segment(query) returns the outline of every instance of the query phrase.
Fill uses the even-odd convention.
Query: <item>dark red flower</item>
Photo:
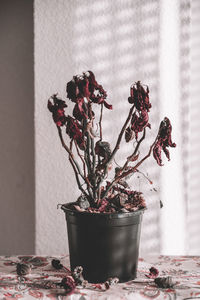
[[[138,133],[143,131],[144,128],[147,127],[151,128],[151,125],[147,122],[149,121],[149,117],[147,111],[143,110],[139,113],[139,115],[138,117],[138,113],[134,112],[134,113],[131,120],[131,131],[132,129],[135,133],[136,140],[138,137]]]
[[[84,136],[81,130],[81,126],[78,122],[78,121],[74,119],[70,116],[68,116],[66,117],[67,123],[66,128],[66,132],[70,137],[72,139],[76,141],[80,149],[83,150],[85,149],[85,145]]]
[[[135,110],[132,116],[131,122],[131,126],[127,127],[125,137],[126,141],[129,142],[133,137],[135,132],[135,137],[137,141],[138,136],[138,133],[143,131],[145,127],[147,127],[151,128],[151,126],[149,123],[149,118],[148,113],[151,107],[151,103],[149,101],[149,92],[148,85],[145,89],[140,82],[139,80],[138,82],[137,82],[131,86],[130,96],[128,99],[129,103],[134,104],[135,108]]]
[[[160,124],[158,135],[156,142],[153,149],[153,155],[156,160],[158,164],[158,165],[162,166],[161,151],[163,150],[167,158],[170,160],[170,154],[168,149],[166,148],[169,147],[176,147],[176,143],[172,143],[171,136],[172,127],[170,121],[166,116],[163,121]]]
[[[148,275],[144,275],[149,278],[154,279],[158,277],[159,273],[158,269],[154,268],[156,267],[151,267],[149,270],[149,274]]]
[[[151,107],[151,103],[149,101],[149,89],[147,85],[146,89],[142,86],[140,80],[133,85],[131,87],[130,96],[128,99],[129,103],[134,104],[137,110],[140,111],[146,110],[148,113]]]
[[[71,81],[67,83],[66,92],[67,90],[67,97],[72,101],[76,103],[78,102],[80,98],[84,98],[84,97],[91,101],[91,102],[100,104],[104,104],[105,108],[112,109],[112,105],[108,104],[105,99],[106,99],[107,95],[106,91],[104,90],[102,86],[98,84],[93,73],[94,72],[89,71],[87,72],[80,76],[81,75],[75,75]],[[79,107],[80,112],[83,108],[79,106]]]
[[[49,110],[52,114],[53,119],[57,126],[63,126],[66,122],[66,118],[64,110],[67,106],[65,102],[66,101],[64,101],[60,99],[54,94],[51,98],[53,100],[53,104],[50,100],[48,100],[48,104],[47,106]]]
[[[85,119],[89,118],[88,117],[85,112],[84,105],[84,98],[77,98],[76,103],[73,110],[73,115],[77,120],[82,121],[84,116]]]

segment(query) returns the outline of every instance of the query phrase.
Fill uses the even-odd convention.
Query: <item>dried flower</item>
[[[67,93],[67,97],[72,101],[78,103],[78,100],[82,99],[85,97],[94,103],[103,104],[106,108],[111,109],[112,109],[112,105],[108,104],[105,99],[107,98],[107,94],[101,85],[98,84],[93,73],[94,72],[89,71],[80,76],[78,75],[73,77],[71,81],[67,83],[67,87],[66,89]],[[80,104],[79,109],[82,113],[82,107],[83,101],[81,101],[81,106]]]
[[[154,280],[156,284],[159,288],[172,288],[174,287],[176,283],[172,280],[172,277],[168,276],[166,277],[159,277],[154,279],[156,280]]]
[[[66,117],[64,112],[64,108],[68,107],[67,106],[65,102],[65,101],[62,100],[58,98],[57,97],[55,93],[51,98],[53,101],[53,105],[52,103],[49,99],[48,101],[48,105],[47,105],[50,112],[52,113],[53,119],[57,126],[63,126],[66,122]]]
[[[158,164],[158,165],[162,166],[161,151],[162,149],[169,161],[170,159],[170,154],[167,148],[168,147],[176,147],[176,143],[172,143],[171,137],[172,127],[170,121],[166,116],[163,121],[160,124],[160,126],[156,142],[153,149],[153,155],[156,160]]]
[[[60,261],[60,260],[57,259],[53,259],[51,262],[52,266],[56,269],[59,270],[63,268],[63,266]]]
[[[66,132],[70,137],[72,139],[76,141],[80,149],[83,150],[85,149],[85,143],[83,134],[81,128],[81,126],[75,118],[74,120],[71,116],[67,116],[66,119],[67,123],[66,128]]]
[[[151,107],[151,103],[149,101],[149,89],[147,85],[146,89],[142,86],[140,81],[138,81],[133,85],[131,87],[130,96],[128,99],[129,103],[134,104],[135,106],[138,111],[142,111],[146,110],[148,113]]]
[[[155,267],[151,267],[149,270],[149,274],[145,276],[152,279],[153,279],[157,278],[159,274],[158,268],[157,270]]]
[[[131,130],[133,130],[135,134],[136,139],[136,141],[138,137],[138,133],[143,131],[145,127],[147,127],[151,128],[151,125],[148,123],[149,119],[147,111],[143,110],[139,113],[139,115],[138,117],[138,113],[135,112],[132,117],[131,122]]]
[[[17,273],[19,276],[23,276],[29,274],[31,271],[31,265],[29,264],[17,263],[16,269]]]

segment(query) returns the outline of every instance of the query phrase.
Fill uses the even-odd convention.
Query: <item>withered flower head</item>
[[[57,126],[63,126],[66,122],[66,117],[63,109],[67,107],[66,102],[58,98],[56,94],[54,94],[48,101],[48,102],[47,106],[49,110],[52,114],[53,119]],[[50,99],[54,100],[53,101],[53,103],[52,103]]]
[[[85,143],[83,134],[81,129],[81,125],[79,124],[77,120],[73,119],[71,116],[67,116],[66,118],[67,122],[66,127],[66,132],[69,136],[69,137],[77,142],[77,144],[81,150],[84,150],[85,148]]]
[[[140,111],[146,110],[148,113],[151,107],[151,103],[149,101],[149,89],[147,85],[146,89],[143,87],[140,81],[137,81],[136,83],[131,86],[130,96],[128,99],[129,103],[134,104],[137,110]]]
[[[143,86],[139,80],[138,82],[137,82],[131,86],[130,96],[128,99],[129,103],[134,104],[135,110],[133,113],[130,127],[126,128],[125,138],[126,142],[128,142],[133,139],[133,135],[137,140],[138,136],[138,133],[143,131],[145,127],[147,127],[151,128],[151,126],[149,123],[149,118],[148,113],[151,107],[151,103],[149,101],[149,91],[148,86],[146,87]]]
[[[170,154],[168,149],[166,148],[169,147],[176,147],[176,143],[172,143],[171,137],[172,127],[170,121],[166,116],[163,121],[160,124],[158,135],[156,142],[153,148],[153,155],[156,160],[158,164],[158,165],[162,166],[161,151],[163,150],[169,161],[170,159]]]
[[[136,141],[138,137],[138,133],[143,131],[145,127],[147,127],[151,128],[151,126],[148,121],[149,121],[149,117],[147,111],[144,110],[140,112],[139,115],[135,112],[134,113],[131,120],[131,130],[134,131],[136,139]]]
[[[106,92],[101,85],[98,84],[92,71],[88,71],[82,75],[75,75],[71,81],[67,83],[66,92],[67,90],[67,97],[73,102],[77,103],[79,98],[83,99],[84,97],[88,99],[90,101],[94,103],[100,104],[104,104],[105,108],[112,109],[112,105],[108,104],[105,99],[107,98],[107,94]],[[80,111],[83,108],[80,109],[80,105],[79,107]]]

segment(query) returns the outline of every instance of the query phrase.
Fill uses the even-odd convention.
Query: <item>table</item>
[[[155,299],[159,300],[170,299],[170,300],[177,299],[185,300],[194,299],[200,299],[200,257],[194,256],[153,256],[139,259],[137,279],[126,283],[122,283],[111,286],[107,291],[105,288],[99,289],[99,286],[91,285],[86,288],[76,288],[73,294],[67,296],[64,289],[52,287],[50,283],[60,282],[67,272],[66,270],[55,270],[51,265],[52,258],[58,258],[64,266],[69,266],[69,256],[56,257],[44,256],[0,256],[0,299],[8,300],[13,299],[58,299],[62,300],[66,299],[73,300],[115,300],[119,299],[123,300],[132,299]],[[159,270],[159,277],[171,276],[176,285],[172,288],[158,288],[153,279],[148,279],[145,275],[149,274],[149,269],[153,266]],[[22,278],[16,274],[16,262],[26,263],[30,263],[32,267],[31,273]]]

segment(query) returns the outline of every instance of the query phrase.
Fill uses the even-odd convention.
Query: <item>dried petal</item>
[[[163,288],[172,288],[174,287],[176,283],[172,280],[172,277],[168,276],[166,277],[161,277],[155,278],[154,282],[156,283],[158,287]]]
[[[70,137],[70,138],[75,140],[77,143],[80,149],[83,150],[85,149],[85,143],[83,134],[81,130],[81,126],[78,122],[78,121],[69,116],[67,116],[66,121],[67,119],[66,132]]]
[[[63,287],[68,295],[72,293],[74,290],[76,286],[74,279],[70,276],[67,276],[63,278],[61,282],[61,286]]]
[[[130,97],[128,99],[129,103],[134,104],[137,110],[140,111],[147,110],[145,111],[149,112],[151,105],[149,101],[149,90],[147,85],[146,90],[145,89],[142,85],[140,81],[139,81],[132,85],[130,93]]]
[[[59,270],[63,268],[63,266],[60,261],[60,260],[57,259],[53,259],[51,262],[52,266],[56,269]]]
[[[106,92],[101,85],[98,84],[93,73],[94,72],[89,71],[87,72],[80,76],[81,75],[75,75],[71,81],[67,83],[66,92],[67,90],[67,97],[73,102],[78,103],[78,99],[80,98],[84,98],[84,97],[88,99],[88,101],[91,100],[91,102],[101,104],[103,103],[106,108],[108,109],[112,109],[112,105],[108,104],[105,99],[107,98],[107,94]],[[77,112],[77,107],[74,112],[75,115]],[[83,109],[79,108],[80,112]]]
[[[17,273],[19,276],[23,276],[29,274],[31,271],[31,265],[29,264],[17,263],[16,269]]]
[[[153,148],[153,155],[156,160],[158,164],[158,165],[162,166],[161,151],[163,150],[169,161],[170,159],[170,154],[168,149],[166,148],[169,147],[176,147],[176,144],[172,142],[171,137],[172,127],[170,121],[166,116],[163,121],[160,124],[158,135],[156,142]]]
[[[135,136],[134,130],[133,130],[129,127],[128,127],[125,132],[125,138],[126,142],[128,142],[132,140],[133,140],[133,139]]]
[[[148,275],[144,275],[149,278],[154,279],[158,277],[159,273],[158,269],[154,268],[156,267],[151,267],[149,270],[149,274]]]
[[[57,126],[60,126],[58,127],[65,125],[66,121],[66,117],[63,109],[67,107],[66,102],[60,99],[54,94],[51,98],[53,100],[53,104],[49,99],[47,106],[49,110],[52,114],[53,119]]]

